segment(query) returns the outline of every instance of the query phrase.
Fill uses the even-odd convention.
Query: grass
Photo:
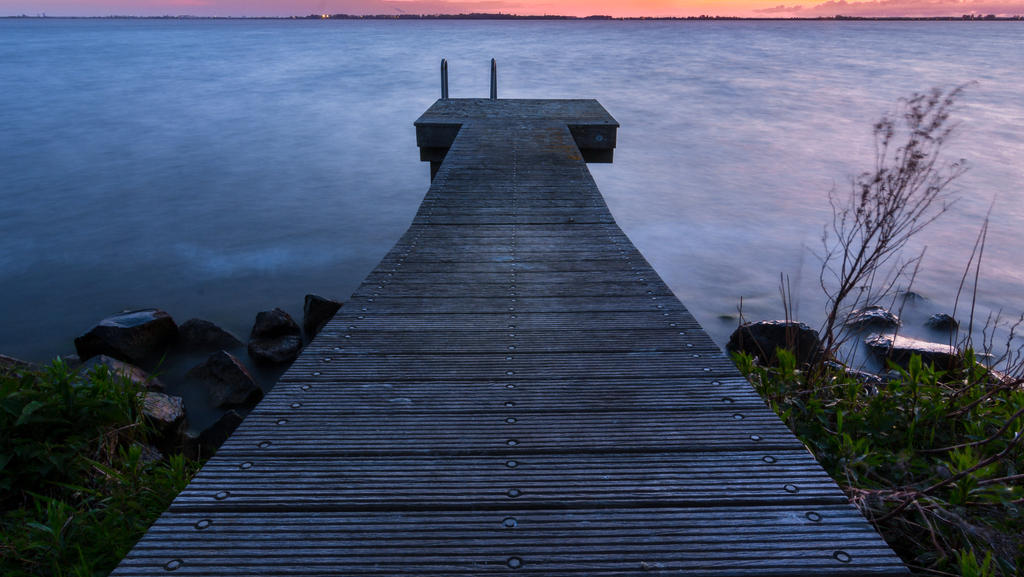
[[[190,480],[199,465],[176,454],[165,459],[152,458],[145,448],[148,433],[141,414],[138,391],[131,383],[111,374],[101,365],[88,374],[79,375],[59,359],[41,371],[0,371],[0,574],[7,576],[99,576],[109,573]]]
[[[868,385],[837,371],[799,371],[792,353],[780,349],[778,367],[757,366],[749,355],[736,354],[734,360],[762,396],[812,452],[849,497],[914,572],[924,575],[960,575],[966,577],[1007,577],[1024,574],[1024,421],[1024,379],[997,379],[975,361],[972,351],[965,353],[964,370],[955,373],[938,371],[914,357],[907,369],[896,369],[899,375],[880,385]]]

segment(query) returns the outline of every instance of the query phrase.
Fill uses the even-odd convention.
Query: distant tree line
[[[802,17],[744,17],[707,15],[678,17],[613,17],[609,15],[592,15],[583,17],[560,15],[526,15],[499,13],[439,14],[376,14],[372,15],[334,14],[312,14],[305,16],[280,17],[269,16],[244,17],[179,15],[145,16],[116,15],[83,17],[65,16],[52,17],[44,13],[33,15],[0,16],[0,19],[19,18],[108,19],[195,19],[228,20],[233,19],[256,20],[306,19],[325,20],[331,19],[344,20],[656,20],[660,21],[725,20],[775,21],[784,20],[842,20],[875,21],[1015,21],[1024,20],[1022,15],[1006,16],[971,14],[964,14],[960,16],[930,17],[869,17],[840,15],[810,18]]]
[[[754,18],[742,17],[706,15],[679,17],[614,17],[607,15],[592,15],[584,17],[557,15],[522,15],[498,12],[494,13],[426,14],[382,14],[366,15],[340,14],[315,14],[295,18],[316,19],[393,20],[838,20],[933,21],[986,20],[1024,20],[1024,16],[1019,15],[1009,16],[966,14],[959,16],[929,17],[902,17],[898,16],[880,17],[870,17],[838,15],[825,17],[803,18],[759,17]]]

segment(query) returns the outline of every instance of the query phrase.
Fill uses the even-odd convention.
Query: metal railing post
[[[491,63],[490,90],[490,99],[497,99],[497,67],[495,59],[491,58]]]
[[[449,99],[448,80],[448,67],[446,59],[442,57],[441,62],[441,99]]]

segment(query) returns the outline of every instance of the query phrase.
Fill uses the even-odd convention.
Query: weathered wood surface
[[[116,570],[114,575],[472,575],[522,573],[537,575],[901,575],[906,570],[801,445],[763,403],[615,224],[585,166],[579,142],[596,158],[609,160],[617,125],[595,101],[441,100],[418,121],[418,137],[427,157],[443,159],[413,224],[338,314]]]

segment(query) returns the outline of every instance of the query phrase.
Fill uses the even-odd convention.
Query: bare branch
[[[942,151],[956,125],[949,122],[950,110],[967,85],[962,85],[947,91],[936,88],[926,94],[916,94],[903,101],[899,117],[885,116],[874,125],[874,169],[853,178],[848,196],[842,199],[834,187],[828,197],[833,214],[832,222],[822,234],[822,265],[818,280],[825,291],[827,303],[826,318],[822,332],[828,354],[835,358],[839,344],[844,340],[843,322],[850,311],[857,307],[876,304],[891,293],[900,280],[920,264],[917,258],[901,263],[899,255],[909,240],[949,209],[955,201],[948,191],[949,186],[967,170],[964,160],[946,162]]]

